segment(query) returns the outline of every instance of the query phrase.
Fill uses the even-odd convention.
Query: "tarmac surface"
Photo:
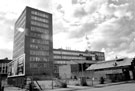
[[[135,81],[126,81],[124,82],[111,83],[105,84],[100,84],[92,86],[80,86],[68,85],[68,87],[66,88],[58,88],[50,89],[40,90],[43,91],[135,91]],[[23,89],[15,87],[10,86],[6,86],[4,89],[4,91],[28,91],[25,89]]]

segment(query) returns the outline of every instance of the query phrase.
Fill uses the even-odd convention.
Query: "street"
[[[78,91],[135,91],[135,83],[129,83],[125,84],[122,84],[109,86],[96,88],[90,88],[79,90],[75,90]]]
[[[111,85],[95,86],[93,87],[85,86],[77,86],[71,85],[67,87],[69,88],[61,88],[47,89],[41,90],[44,91],[135,91],[135,83],[134,82],[131,82],[129,83],[116,84],[114,85],[115,84]],[[6,87],[4,91],[26,91],[24,89],[20,89],[15,87]]]
[[[68,88],[62,88],[58,89],[48,90],[46,91],[135,91],[135,83],[133,82],[134,83],[130,82],[132,83],[125,83],[112,85],[98,86],[91,87],[85,86],[68,86]]]

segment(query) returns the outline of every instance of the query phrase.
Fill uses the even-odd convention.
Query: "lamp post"
[[[83,75],[83,63],[81,63],[81,74],[82,72],[81,77],[82,79]],[[79,54],[79,57],[83,57],[83,54]]]
[[[81,64],[81,85],[83,85],[83,75],[84,77],[83,70],[83,61]],[[79,57],[83,57],[83,54],[79,54]]]
[[[92,87],[94,84],[94,70],[92,70]]]
[[[81,65],[81,72],[82,70],[81,74],[82,73],[81,75],[82,79],[84,75],[83,74],[83,62]]]

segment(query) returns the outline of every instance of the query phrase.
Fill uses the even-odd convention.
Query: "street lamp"
[[[82,79],[83,75],[83,63],[81,63],[81,74],[82,72],[81,77]],[[83,57],[83,54],[79,54],[79,57]]]
[[[52,80],[51,84],[52,82],[51,86],[52,84],[52,89],[54,89],[53,84],[54,86],[53,80],[54,82],[54,61],[53,58],[51,62],[49,62],[49,66],[50,64],[51,66],[50,70],[51,68],[51,73],[50,77],[51,75],[51,82]]]
[[[85,79],[83,79],[84,75],[83,68],[83,62],[81,62],[81,74],[82,72],[81,77],[81,85],[83,85],[83,86],[88,84],[86,82]],[[79,54],[80,57],[83,57],[83,54]]]

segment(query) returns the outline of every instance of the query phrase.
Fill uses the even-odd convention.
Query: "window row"
[[[2,63],[1,62],[0,67],[5,67],[9,64],[5,63]]]
[[[19,39],[14,41],[14,47],[19,48],[24,45],[24,37],[22,36],[21,35]]]
[[[30,50],[30,55],[34,55],[41,56],[49,56],[49,52],[47,51],[42,51]]]
[[[39,68],[46,68],[42,70],[48,70],[46,69],[50,66],[48,64],[44,63],[30,63],[30,68],[38,68],[36,69],[33,70],[37,71],[35,70],[39,71],[40,69]],[[37,73],[37,72],[36,71],[36,73]]]
[[[94,53],[98,56],[104,56],[104,53]]]
[[[15,26],[15,36],[14,34],[15,40],[19,38],[18,37],[22,36],[23,34],[24,36],[25,31],[24,33],[25,29],[25,22],[21,23],[21,26]]]
[[[41,27],[49,28],[49,24],[48,26],[47,24],[34,21],[31,21],[31,24],[34,25]]]
[[[46,19],[35,16],[31,16],[31,19],[42,22],[47,23],[48,23],[50,22]]]
[[[47,14],[36,11],[31,11],[31,15],[32,14],[42,17],[47,18],[49,18],[49,16]]]
[[[103,57],[98,56],[97,58],[96,56],[96,60],[104,61],[106,59]]]
[[[47,61],[45,62],[49,61],[49,59],[45,57],[39,57],[31,56],[30,59],[30,61],[35,61],[33,62],[37,61],[35,62],[43,61]]]
[[[21,21],[19,21],[14,25],[17,26],[19,28],[23,25],[25,25],[26,21],[26,17],[23,17]]]
[[[56,64],[69,64],[71,62],[67,61],[55,61]]]
[[[53,51],[54,54],[59,54],[68,55],[72,55],[80,57],[78,56],[81,54],[84,56],[92,56],[94,54],[90,54],[86,53],[88,54],[78,52],[74,52],[64,51]]]
[[[85,57],[81,57],[71,56],[60,56],[56,55],[55,54],[54,59],[70,59],[68,60],[73,59],[77,59],[75,60],[80,59],[85,59]]]
[[[8,72],[8,67],[7,66],[5,67],[0,67],[0,74],[7,74],[8,73],[7,70]]]
[[[23,23],[26,19],[26,11],[24,11],[24,12],[19,18],[15,24],[15,26],[19,26],[21,24],[22,21]],[[19,25],[18,25],[18,24],[19,24]]]
[[[30,36],[32,37],[39,38],[47,40],[49,40],[49,35],[45,34],[41,34],[32,32],[30,32]]]
[[[53,51],[54,54],[59,54],[72,55],[78,55],[79,57],[79,53],[75,52],[71,52],[59,51]]]
[[[31,31],[38,32],[42,33],[49,34],[49,30],[47,29],[40,28],[32,26],[31,27]]]
[[[19,56],[20,55],[24,53],[24,46],[19,47],[21,48],[14,48],[13,52],[13,56],[14,58]]]
[[[33,49],[45,50],[49,50],[49,46],[42,45],[30,44],[30,48]]]
[[[0,74],[7,74],[8,66],[8,64],[7,63],[3,63],[1,64],[0,65]]]
[[[31,43],[42,44],[47,44],[48,46],[49,42],[50,41],[38,39],[31,38],[30,41]]]
[[[15,45],[19,43],[20,41],[24,41],[24,37],[25,33],[19,34],[18,32],[18,36],[14,36],[14,43]]]

